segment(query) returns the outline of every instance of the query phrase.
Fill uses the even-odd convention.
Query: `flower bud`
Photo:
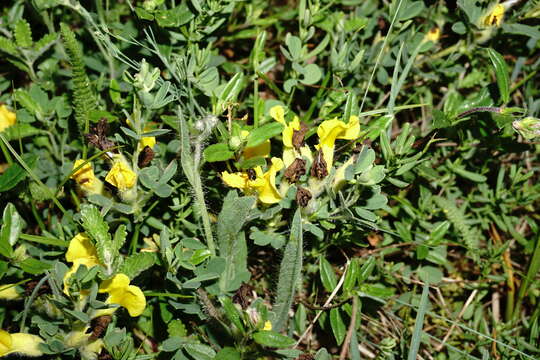
[[[513,121],[512,125],[515,130],[526,139],[530,140],[537,137],[540,137],[540,119],[533,117],[527,117],[520,120]]]

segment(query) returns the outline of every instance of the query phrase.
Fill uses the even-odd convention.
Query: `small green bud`
[[[230,138],[229,143],[229,147],[233,150],[238,150],[240,147],[242,143],[242,141],[240,137],[238,136],[234,136]]]
[[[157,68],[151,68],[149,64],[143,59],[140,68],[139,72],[134,76],[134,80],[133,85],[138,88],[144,92],[150,92],[154,88],[155,84],[158,79],[160,75],[160,70]]]
[[[513,121],[512,125],[515,130],[526,139],[530,140],[537,137],[540,137],[540,119],[533,117],[527,117],[520,120]]]

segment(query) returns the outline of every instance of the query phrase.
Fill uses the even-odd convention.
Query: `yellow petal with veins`
[[[142,291],[139,287],[130,284],[129,278],[124,274],[117,274],[112,279],[104,281],[101,285],[99,290],[100,294],[105,292],[109,294],[109,298],[107,299],[107,303],[117,304],[126,308],[131,316],[134,317],[141,315],[146,306],[146,299]]]

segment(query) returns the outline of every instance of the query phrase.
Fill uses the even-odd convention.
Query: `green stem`
[[[5,158],[9,166],[10,166],[13,164],[13,160],[9,152],[5,146],[3,142],[0,141],[0,147]]]
[[[198,209],[203,222],[203,226],[208,247],[211,253],[215,256],[216,252],[210,220],[205,201],[200,174],[197,167],[194,173],[194,182],[192,185],[195,193],[195,197],[196,205]]]
[[[531,283],[534,279],[540,269],[540,236],[536,241],[535,249],[530,260],[527,273],[521,284],[518,294],[513,313],[513,318],[514,322],[518,320],[523,299],[525,297],[526,293],[529,288]]]
[[[323,95],[331,76],[331,72],[329,71],[328,71],[321,85],[321,86],[317,92],[315,99],[312,101],[310,106],[308,110],[303,117],[303,121],[306,121],[311,118],[312,115],[316,107],[320,102],[319,100],[321,99]]]
[[[254,110],[254,129],[258,128],[259,124],[259,105],[258,107],[259,99],[258,78],[256,77],[254,81],[254,92],[253,96]]]

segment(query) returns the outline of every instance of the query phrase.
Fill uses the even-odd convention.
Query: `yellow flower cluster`
[[[138,177],[122,154],[115,154],[113,157],[111,169],[106,176],[105,180],[112,185],[118,188],[120,192],[126,191],[134,187]],[[103,184],[95,175],[91,164],[85,160],[79,159],[74,163],[73,170],[75,170],[70,177],[70,178],[74,180],[87,195],[103,193]]]
[[[117,304],[127,309],[130,315],[134,317],[141,315],[146,306],[146,299],[141,289],[133,285],[129,285],[130,281],[126,275],[121,273],[115,275],[112,279],[104,281],[100,286],[99,293],[109,293],[107,304]],[[69,279],[77,270],[80,265],[84,265],[89,268],[100,265],[96,249],[87,235],[83,233],[78,233],[70,242],[66,255],[66,260],[73,264],[71,268],[64,276],[64,293],[68,294],[68,283]],[[116,309],[114,308],[99,312],[95,316],[113,313]]]
[[[14,125],[16,122],[16,114],[13,112],[7,109],[8,108],[4,105],[0,105],[0,132],[4,131],[7,128]]]
[[[264,204],[273,204],[282,200],[288,186],[282,186],[280,192],[276,185],[276,175],[281,169],[293,166],[300,159],[305,158],[313,163],[315,162],[311,150],[308,145],[303,145],[303,137],[307,129],[296,116],[288,123],[285,118],[285,109],[281,106],[275,106],[270,109],[269,114],[273,119],[284,126],[282,133],[283,151],[282,158],[271,157],[271,164],[265,173],[259,165],[250,171],[231,173],[225,171],[221,173],[222,179],[226,185],[243,190],[247,194],[256,194],[260,202]],[[326,120],[320,124],[317,130],[319,141],[316,148],[322,156],[320,160],[322,177],[332,170],[335,145],[336,140],[340,139],[349,140],[356,140],[360,134],[359,118],[352,115],[347,123],[337,119]],[[270,151],[270,144],[268,139],[268,143],[261,144],[258,149],[244,149],[244,158],[255,156],[268,156]],[[302,168],[303,174],[306,168]]]

